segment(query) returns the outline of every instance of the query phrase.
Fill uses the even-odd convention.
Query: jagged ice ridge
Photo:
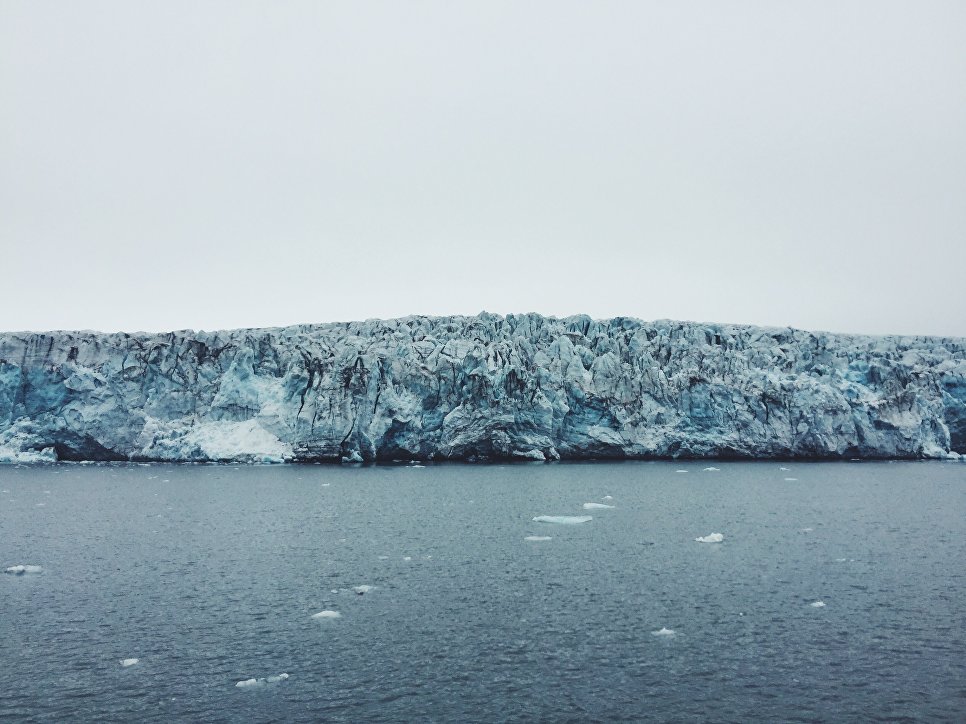
[[[519,460],[674,457],[803,458],[943,458],[966,452],[966,340],[954,338],[842,335],[791,329],[579,316],[559,319],[532,314],[501,316],[485,313],[471,317],[421,317],[263,329],[155,334],[68,332],[0,334],[0,459],[9,463],[54,460],[228,461]]]

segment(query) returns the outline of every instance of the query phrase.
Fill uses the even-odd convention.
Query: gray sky
[[[720,2],[275,2],[52,2],[0,0],[0,329],[92,328],[106,330],[208,329],[426,314],[529,311],[784,325],[837,331],[966,334],[966,2]]]

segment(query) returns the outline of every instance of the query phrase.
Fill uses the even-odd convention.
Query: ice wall
[[[852,336],[770,328],[630,319],[548,318],[534,314],[501,316],[486,313],[473,317],[410,317],[394,320],[210,332],[183,331],[164,334],[106,334],[74,332],[0,334],[0,461],[71,459],[330,461],[413,459],[540,459],[610,457],[704,457],[933,458],[966,451],[966,339]]]

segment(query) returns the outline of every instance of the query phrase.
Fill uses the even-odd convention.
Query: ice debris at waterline
[[[531,535],[524,538],[525,541],[536,542],[543,542],[552,540],[552,536],[545,536]]]
[[[724,536],[719,533],[712,533],[706,536],[694,538],[696,542],[709,543],[718,543],[724,541]]]
[[[537,516],[532,519],[535,522],[551,523],[556,524],[571,525],[584,523],[592,520],[592,516],[558,516],[540,515],[542,516]]]
[[[484,313],[476,316],[424,317],[207,332],[180,331],[162,334],[70,332],[0,333],[0,462],[39,462],[61,460],[213,461],[532,460],[673,457],[943,458],[966,451],[966,340],[958,338],[846,335],[733,325],[576,316],[559,319],[532,314],[502,316]]]
[[[663,627],[660,630],[652,631],[652,635],[660,637],[669,637],[677,635],[674,630]]]
[[[587,502],[589,503],[584,503],[582,507],[587,510],[602,509],[614,509],[616,506],[601,503]]]
[[[337,611],[331,610],[323,610],[312,615],[311,618],[319,620],[322,619],[335,619],[341,617],[341,613]]]
[[[135,665],[139,663],[139,658],[126,658],[119,661],[119,662],[122,667],[129,667]]]
[[[238,681],[235,685],[235,687],[240,688],[257,687],[269,683],[277,683],[289,678],[289,674],[285,673],[284,673],[264,678],[251,678],[246,680]]]
[[[5,569],[5,573],[14,575],[35,574],[40,574],[44,569],[38,565],[15,565]]]

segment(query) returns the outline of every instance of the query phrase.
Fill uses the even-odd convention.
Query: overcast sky
[[[721,2],[454,2],[195,2],[0,1],[0,330],[86,328],[106,330],[211,329],[424,314],[537,312],[787,325],[810,329],[966,335],[966,2]]]

